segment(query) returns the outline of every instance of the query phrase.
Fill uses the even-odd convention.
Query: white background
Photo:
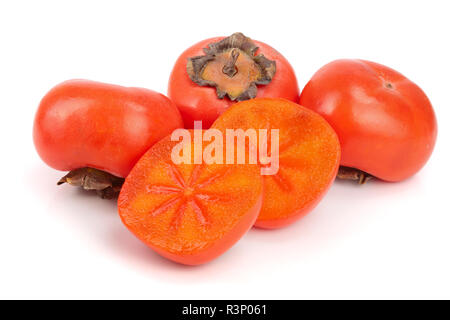
[[[0,268],[0,298],[158,298],[162,299],[225,298],[244,299],[322,298],[450,298],[450,211],[449,205],[450,75],[449,6],[447,1],[276,1],[79,1],[2,1],[0,5],[0,137],[1,141]],[[125,85],[146,87],[165,93],[170,70],[177,57],[184,49],[205,38],[228,35],[237,31],[269,44],[279,51],[293,64],[301,88],[319,67],[336,58],[362,58],[385,64],[398,70],[420,85],[432,101],[439,123],[438,141],[433,155],[426,167],[412,179],[396,184],[373,182],[361,187],[353,184],[337,182],[317,208],[304,219],[287,228],[275,231],[252,230],[234,247],[223,256],[204,266],[186,267],[162,259],[131,235],[120,222],[114,201],[105,201],[65,185],[58,188],[55,184],[61,173],[47,167],[35,152],[32,140],[32,121],[39,101],[51,87],[66,79],[81,78]]]

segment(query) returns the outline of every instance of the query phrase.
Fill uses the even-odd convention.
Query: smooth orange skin
[[[213,124],[212,128],[221,130],[232,129],[267,129],[266,124],[268,120],[271,129],[279,129],[279,145],[280,155],[279,171],[275,176],[267,175],[263,176],[265,194],[260,214],[253,226],[266,229],[276,229],[290,225],[304,216],[315,208],[330,188],[336,176],[340,160],[340,148],[337,135],[328,123],[319,115],[309,109],[284,99],[262,98],[257,98],[236,104],[223,113]],[[291,186],[284,190],[277,185],[276,179],[285,180],[282,184]],[[283,145],[291,145],[283,149]]]
[[[204,40],[187,49],[177,60],[171,73],[168,88],[168,95],[177,106],[181,112],[186,128],[193,128],[193,124],[195,120],[201,120],[204,129],[209,128],[219,115],[223,113],[227,108],[236,103],[232,101],[227,97],[223,99],[219,99],[216,93],[216,89],[212,87],[202,87],[192,81],[189,77],[186,70],[187,58],[204,55],[203,48],[207,48],[208,44],[222,40],[225,37],[219,37]],[[258,85],[257,97],[265,97],[284,98],[296,102],[298,101],[299,94],[299,90],[296,77],[293,68],[285,58],[278,52],[266,44],[258,41],[254,41],[259,48],[256,54],[262,54],[269,59],[276,61],[276,72],[274,77],[268,85]]]
[[[36,149],[43,161],[53,168],[58,170],[67,171],[83,167],[90,167],[105,171],[120,177],[126,177],[139,158],[156,142],[177,128],[183,127],[182,117],[176,107],[168,98],[161,94],[150,90],[139,88],[131,88],[85,80],[70,80],[57,85],[47,93],[41,101],[34,120],[33,136]]]
[[[253,225],[260,211],[263,199],[263,189],[262,180],[259,174],[259,168],[254,164],[251,169],[248,165],[241,165],[240,170],[246,170],[252,172],[245,176],[251,181],[248,186],[236,190],[231,188],[235,193],[230,200],[233,204],[223,204],[227,209],[219,212],[214,206],[224,200],[214,200],[214,203],[203,203],[207,215],[210,219],[211,226],[201,225],[198,221],[192,222],[187,216],[192,213],[192,204],[188,205],[183,214],[182,222],[174,235],[167,222],[154,221],[163,215],[169,215],[168,219],[173,219],[169,211],[176,208],[177,204],[173,204],[165,211],[154,216],[155,209],[170,200],[173,193],[166,194],[162,191],[151,198],[147,198],[150,189],[161,184],[172,188],[177,185],[166,181],[164,177],[172,176],[169,169],[160,167],[161,163],[170,164],[176,167],[180,168],[180,164],[175,166],[171,160],[171,150],[178,143],[170,140],[170,135],[160,141],[150,148],[138,162],[126,179],[118,199],[119,214],[123,223],[135,236],[160,255],[172,261],[186,265],[198,265],[206,263],[220,256],[238,241]],[[230,192],[230,185],[236,187],[236,177],[232,173],[212,183],[221,192]],[[212,240],[204,240],[205,234],[211,235],[215,230],[218,236]],[[184,239],[183,227],[191,230],[189,240]],[[231,222],[231,227],[222,227],[223,221]],[[192,180],[192,171],[185,178],[184,182]],[[153,202],[158,196],[167,198],[157,202]],[[199,188],[195,193],[209,192]],[[184,165],[190,169],[194,165]],[[233,211],[233,206],[239,213]],[[177,172],[183,172],[178,168]],[[203,178],[211,177],[207,175]],[[161,179],[166,182],[161,183]],[[183,195],[181,199],[185,199]]]
[[[338,134],[342,150],[341,165],[359,169],[383,180],[394,182],[403,180],[417,173],[425,164],[433,151],[437,134],[436,118],[431,104],[424,92],[414,83],[396,71],[380,64],[362,60],[336,60],[322,67],[305,86],[300,97],[299,103],[319,113],[328,121]]]

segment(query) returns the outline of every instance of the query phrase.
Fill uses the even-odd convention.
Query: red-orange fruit
[[[211,164],[173,163],[171,156],[172,150],[177,143],[168,136],[153,146],[138,162],[126,179],[121,191],[118,202],[120,217],[128,229],[138,238],[161,255],[176,262],[189,265],[197,265],[210,261],[223,253],[242,237],[253,225],[261,208],[263,192],[262,179],[257,165]]]
[[[340,148],[337,136],[328,123],[318,114],[293,102],[282,99],[259,98],[241,102],[231,107],[216,120],[211,127],[224,131],[228,129],[269,129],[279,129],[279,169],[276,174],[263,176],[265,193],[262,210],[254,226],[264,228],[278,228],[291,224],[312,210],[319,202],[328,190],[335,178],[340,160]],[[271,140],[269,140],[268,149],[270,151]]]

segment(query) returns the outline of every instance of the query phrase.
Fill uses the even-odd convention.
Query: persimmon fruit
[[[287,60],[277,51],[265,43],[252,40],[241,33],[236,33],[228,37],[218,37],[204,40],[194,45],[181,54],[177,60],[171,73],[168,88],[168,95],[180,110],[186,127],[193,128],[194,121],[199,120],[203,122],[203,128],[208,129],[216,118],[235,102],[258,97],[278,97],[297,102],[299,95],[299,91],[296,77],[293,69]]]
[[[102,197],[113,197],[136,162],[153,144],[177,128],[183,127],[182,119],[175,105],[164,95],[147,89],[126,87],[85,80],[70,80],[57,85],[47,93],[41,101],[34,120],[33,136],[36,149],[45,163],[55,169],[70,172],[60,180],[59,184],[66,182],[87,189],[97,190]]]
[[[270,130],[279,129],[279,169],[276,174],[263,176],[264,184],[264,199],[260,214],[255,224],[256,227],[267,228],[277,228],[289,225],[311,211],[319,202],[326,193],[334,180],[339,166],[340,154],[339,142],[336,134],[329,124],[318,114],[293,102],[283,99],[258,98],[237,103],[226,111],[214,122],[211,128],[218,129],[222,131],[229,129],[265,129]],[[267,149],[271,150],[269,138]],[[258,164],[263,165],[259,158]]]
[[[262,179],[257,165],[241,164],[195,164],[193,160],[187,163],[174,164],[171,156],[173,148],[178,144],[168,136],[157,143],[145,153],[132,170],[126,179],[119,196],[118,203],[120,217],[127,228],[138,238],[162,256],[181,264],[196,265],[205,263],[221,255],[245,234],[252,226],[260,211],[263,195]]]
[[[324,66],[314,74],[303,90],[299,103],[317,112],[325,118],[335,130],[339,137],[342,149],[341,166],[338,177],[356,179],[363,183],[368,176],[374,176],[382,180],[393,182],[404,180],[418,172],[425,164],[433,151],[437,134],[437,122],[431,103],[420,87],[395,70],[377,63],[361,60],[336,60]]]

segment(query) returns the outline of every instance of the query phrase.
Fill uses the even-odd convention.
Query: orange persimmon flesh
[[[174,164],[171,159],[172,148],[179,142],[171,141],[170,135],[156,144],[139,160],[126,179],[121,191],[118,202],[120,217],[128,229],[138,238],[161,255],[180,264],[197,265],[210,261],[223,253],[242,237],[253,225],[259,213],[262,203],[262,180],[258,165],[195,164]]]
[[[270,129],[279,129],[279,170],[275,175],[264,175],[264,196],[263,205],[255,226],[263,228],[279,228],[290,224],[303,216],[314,208],[325,194],[334,180],[339,166],[340,156],[340,145],[336,134],[327,122],[318,114],[295,103],[282,99],[258,98],[237,103],[224,112],[214,123],[211,127],[223,131],[227,129],[268,129],[268,134],[270,138]],[[268,139],[268,150],[270,155],[270,139]]]

